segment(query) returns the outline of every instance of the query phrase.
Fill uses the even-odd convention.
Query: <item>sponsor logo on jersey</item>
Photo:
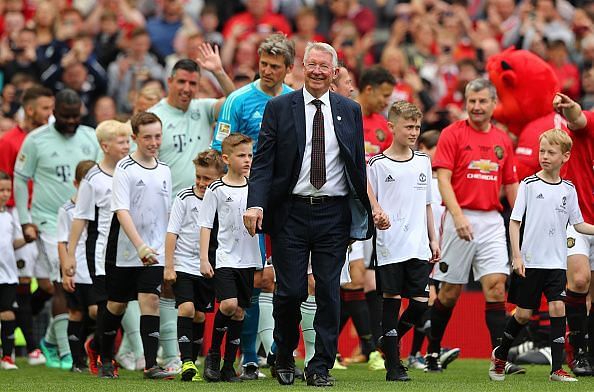
[[[252,118],[255,119],[259,119],[263,117],[261,113],[260,112],[256,110],[252,115]]]
[[[145,184],[142,180],[141,178],[136,184],[136,186],[145,186]]]
[[[54,151],[51,155],[50,157],[53,158],[58,157],[59,154],[58,153]]]
[[[375,135],[378,141],[382,142],[385,141],[386,137],[385,131],[381,129],[376,129],[375,131]]]
[[[226,202],[233,202],[233,199],[229,196],[226,200]]]
[[[568,237],[567,240],[567,247],[569,248],[573,248],[575,245],[575,238],[571,237]]]
[[[544,199],[544,197],[542,193],[539,193],[536,197],[536,199]]]
[[[193,112],[192,110],[191,116],[190,114],[192,120],[196,121],[200,119],[200,112],[198,110],[194,110]]]
[[[465,151],[472,151],[472,147],[470,145],[466,145],[463,149]]]
[[[230,134],[231,128],[230,124],[228,123],[223,122],[219,122],[217,131],[216,140],[221,142]]]
[[[385,180],[385,182],[393,182],[396,180],[390,175],[388,175]]]
[[[491,160],[485,159],[481,159],[479,160],[471,161],[471,162],[468,167],[470,169],[477,170],[481,173],[486,173],[497,172],[499,169],[499,164],[496,162],[492,162]]]
[[[497,158],[501,160],[504,156],[504,150],[501,146],[497,145],[494,148],[494,152]]]
[[[193,212],[197,212],[195,213],[199,212],[196,206],[194,206],[191,211]]]

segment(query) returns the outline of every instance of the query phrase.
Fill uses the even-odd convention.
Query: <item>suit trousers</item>
[[[314,328],[316,333],[315,354],[308,364],[306,371],[308,375],[318,374],[325,375],[333,367],[337,349],[340,315],[340,273],[344,262],[349,241],[351,214],[347,197],[330,200],[322,204],[312,205],[301,200],[291,200],[290,212],[286,222],[277,232],[271,234],[272,258],[276,276],[276,287],[273,300],[273,314],[275,322],[274,339],[277,345],[277,368],[285,368],[293,361],[292,354],[297,347],[299,339],[300,305],[308,296],[307,272],[310,254],[313,274],[315,279],[315,294],[317,309],[314,321]]]

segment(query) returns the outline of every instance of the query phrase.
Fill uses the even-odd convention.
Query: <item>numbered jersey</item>
[[[212,124],[216,121],[215,110],[216,99],[193,99],[185,112],[168,104],[166,97],[148,111],[157,115],[162,122],[163,136],[158,159],[170,166],[173,183],[172,191],[174,196],[188,184],[194,183],[195,170],[191,162],[199,153],[209,148],[212,138]]]
[[[15,164],[15,175],[28,179],[32,179],[35,187],[31,207],[32,222],[37,225],[42,232],[55,233],[58,209],[76,192],[73,183],[76,166],[82,160],[97,160],[101,152],[93,129],[85,126],[79,126],[73,135],[66,136],[57,131],[52,124],[39,128],[28,135],[21,148]],[[24,215],[24,210],[18,212]]]

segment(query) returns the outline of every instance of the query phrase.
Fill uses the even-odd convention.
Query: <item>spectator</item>
[[[594,68],[590,68],[583,71],[582,76],[582,85],[583,93],[580,104],[584,110],[591,111],[594,107]]]
[[[200,14],[199,26],[204,36],[204,40],[212,45],[217,45],[222,48],[224,41],[222,34],[217,30],[220,22],[215,7],[206,5],[202,10]]]
[[[31,75],[37,78],[41,75],[45,68],[43,61],[38,60],[36,49],[37,45],[36,34],[35,30],[26,28],[17,33],[10,55],[11,59],[3,65],[4,80],[10,82],[16,73],[23,73]]]
[[[290,35],[292,30],[291,27],[283,15],[276,14],[268,10],[268,0],[245,0],[246,11],[235,15],[226,22],[223,29],[223,36],[227,39],[233,35],[242,40],[253,34],[260,36],[255,40],[260,41],[268,34],[274,32],[281,32]]]
[[[349,21],[354,23],[360,36],[363,36],[369,33],[372,33],[376,25],[376,17],[370,9],[361,5],[358,0],[330,0],[329,8],[333,15],[334,19],[331,28],[331,35],[334,35],[342,29],[342,22]]]
[[[557,40],[549,43],[547,52],[548,62],[554,70],[561,85],[561,92],[567,95],[574,100],[579,100],[580,92],[580,78],[579,71],[576,65],[570,62],[568,50],[566,43],[562,40]]]
[[[87,114],[93,106],[96,99],[107,92],[107,75],[105,71],[97,61],[93,54],[93,42],[92,37],[82,32],[79,36],[72,40],[72,49],[66,52],[58,64],[52,64],[41,76],[43,83],[57,92],[65,88],[70,88],[77,92],[83,103],[83,115]]]
[[[132,113],[132,105],[130,99],[130,94],[139,89],[142,82],[150,78],[163,80],[163,68],[158,62],[155,56],[149,53],[149,49],[151,45],[151,38],[146,30],[139,28],[133,32],[130,40],[130,44],[126,52],[118,56],[116,61],[110,64],[108,68],[108,78],[109,82],[108,91],[108,95],[114,97],[119,112]]]
[[[118,27],[116,14],[110,11],[105,11],[100,18],[99,30],[94,40],[95,54],[99,63],[106,69],[107,69],[110,64],[115,61],[120,50],[118,45],[121,37],[121,32]]]
[[[112,97],[108,96],[100,96],[96,101],[90,113],[82,119],[82,124],[95,128],[102,122],[108,120],[112,120],[116,119],[117,114],[115,102]]]
[[[154,48],[158,55],[163,58],[174,53],[173,43],[175,35],[183,24],[183,6],[181,0],[162,0],[160,3],[160,15],[154,17],[148,20],[146,27]]]
[[[54,32],[55,22],[57,18],[57,9],[48,1],[40,1],[37,5],[33,19],[30,24],[32,25],[36,32],[38,46],[49,46],[55,37]]]

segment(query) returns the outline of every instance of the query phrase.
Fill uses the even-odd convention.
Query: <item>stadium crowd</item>
[[[117,378],[118,367],[144,371],[144,378],[201,380],[199,357],[205,354],[203,377],[208,381],[258,380],[261,366],[271,366],[281,385],[305,376],[310,386],[331,386],[335,371],[346,366],[316,309],[339,300],[339,330],[351,319],[358,333],[361,354],[352,361],[367,362],[370,370],[386,370],[387,381],[410,381],[400,357],[399,340],[410,329],[415,334],[407,366],[439,373],[461,354],[458,348],[441,348],[441,340],[470,271],[482,287],[493,355],[489,375],[494,381],[526,370],[511,361],[513,347],[536,336],[520,332],[544,294],[549,302],[551,343],[547,337],[533,344],[549,347],[552,381],[577,381],[561,368],[560,353],[565,345],[567,363],[575,376],[594,376],[594,312],[589,312],[591,237],[584,222],[593,223],[591,113],[594,106],[594,2],[558,0],[224,0],[0,0],[0,290],[1,370],[17,369],[12,353],[16,326],[25,334],[28,364]],[[313,257],[296,315],[280,292],[292,278],[274,257],[279,235],[253,235],[265,206],[255,203],[249,177],[252,160],[259,176],[271,150],[275,118],[270,99],[303,89],[308,122],[308,173],[296,172],[292,202],[329,205],[344,195],[340,183],[331,183],[336,170],[329,157],[324,175],[316,178],[316,130],[337,129],[343,118],[334,114],[337,95],[353,106],[367,167],[370,214],[377,229],[375,244],[364,235],[348,247],[340,282],[340,297],[324,291],[327,280]],[[570,142],[557,134],[541,139],[542,168],[537,177],[524,180],[515,174],[514,135],[492,118],[497,100],[495,87],[485,79],[487,59],[511,47],[528,50],[550,64],[561,85],[552,107],[561,117]],[[577,226],[569,235],[551,228],[547,234],[564,243],[557,275],[538,274],[534,299],[516,295],[520,284],[507,276],[554,267],[530,264],[507,239],[502,213],[508,217],[518,196],[530,215],[530,202],[524,200],[529,184],[537,181],[564,184],[563,209],[570,198],[571,214],[558,224]],[[306,350],[305,375],[286,352],[293,335],[274,319],[300,321]],[[40,343],[33,336],[34,317],[51,307],[52,318]],[[519,312],[510,317],[505,311],[506,287],[511,279]],[[215,313],[209,349],[203,348],[205,318]],[[411,192],[386,191],[389,182],[411,181]],[[326,156],[336,152],[343,141],[326,140]],[[410,177],[396,162],[409,162],[419,179]],[[405,217],[393,207],[400,203],[417,215]],[[242,356],[240,373],[233,367],[239,350]],[[511,222],[520,222],[524,215],[514,210]],[[420,353],[425,337],[429,340],[427,356]],[[402,297],[410,299],[400,315]],[[423,192],[411,201],[412,189]]]

